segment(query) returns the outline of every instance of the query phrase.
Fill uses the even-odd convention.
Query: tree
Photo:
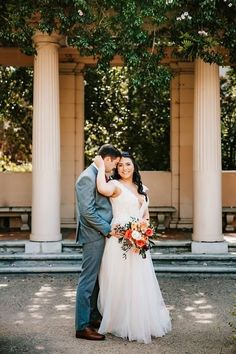
[[[236,68],[231,68],[227,73],[225,77],[221,79],[221,117],[222,125],[221,123],[222,135],[222,166],[224,170],[236,170]]]
[[[101,144],[110,142],[122,150],[127,151],[131,151],[136,158],[142,170],[170,170],[170,160],[169,156],[170,146],[170,73],[165,67],[159,67],[159,82],[155,86],[146,79],[144,75],[137,81],[128,68],[111,68],[108,72],[92,68],[88,69],[85,76],[86,85],[85,90],[85,145],[86,163],[90,162],[95,152]]]
[[[33,73],[31,69],[26,68],[0,67],[0,84],[1,88],[0,103],[0,152],[5,159],[18,164],[31,161],[32,128],[32,101],[33,91],[32,87],[33,81]]]
[[[236,0],[127,0],[53,0],[10,0],[0,2],[0,40],[3,45],[8,45],[18,46],[27,53],[35,52],[32,42],[32,36],[37,30],[49,33],[56,31],[66,37],[68,45],[78,48],[81,55],[89,55],[98,58],[99,64],[105,66],[109,66],[111,59],[117,54],[123,58],[125,66],[135,68],[138,73],[145,68],[147,75],[151,73],[150,78],[154,78],[155,69],[157,65],[165,56],[170,54],[186,60],[192,60],[199,57],[208,62],[215,62],[219,64],[236,62]]]
[[[160,81],[160,73],[159,64],[168,56],[190,61],[200,58],[209,63],[226,64],[236,64],[236,0],[123,0],[117,1],[111,0],[44,0],[9,0],[0,2],[0,42],[2,46],[16,46],[26,53],[31,54],[35,53],[32,37],[36,30],[50,34],[55,31],[64,37],[66,45],[77,48],[81,55],[93,56],[97,60],[98,66],[101,70],[108,70],[112,59],[116,55],[120,56],[132,77],[133,87],[129,83],[129,92],[133,102],[136,98],[132,92],[136,92],[141,98],[141,81],[145,82],[144,90],[156,89]],[[129,122],[139,139],[145,140],[143,125],[139,125],[138,113],[132,108],[126,112],[125,117],[130,117]],[[145,112],[141,108],[146,106],[144,100],[140,107],[142,118],[142,124],[145,122]],[[151,135],[147,143],[152,139],[157,138]],[[137,120],[136,126],[130,123]],[[127,144],[127,148],[132,147],[131,143]]]

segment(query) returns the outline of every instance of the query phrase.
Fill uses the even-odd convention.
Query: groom
[[[85,169],[76,181],[77,215],[78,225],[77,223],[76,239],[82,246],[83,251],[82,268],[77,289],[76,299],[75,320],[76,338],[81,338],[91,340],[104,340],[105,336],[99,333],[94,329],[100,326],[101,316],[97,308],[98,286],[98,275],[105,244],[105,237],[109,237],[111,230],[110,224],[112,217],[112,211],[109,199],[98,193],[96,186],[96,178],[98,171],[94,162],[86,169]],[[115,168],[121,157],[121,153],[114,147],[110,144],[105,144],[100,149],[98,153],[104,160],[105,170],[108,174]]]

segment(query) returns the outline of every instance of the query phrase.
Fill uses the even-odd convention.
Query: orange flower
[[[141,239],[136,241],[136,245],[141,248],[146,245],[146,244],[145,240]]]
[[[154,234],[153,229],[149,228],[148,227],[145,233],[148,237],[149,237],[153,236],[153,232]]]
[[[132,235],[132,230],[128,229],[128,231],[127,229],[124,235],[124,238],[127,239],[131,239]]]

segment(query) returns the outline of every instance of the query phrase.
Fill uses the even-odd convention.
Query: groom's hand
[[[102,166],[104,166],[104,161],[100,155],[97,155],[93,160],[93,161],[96,165],[98,168]]]
[[[110,236],[117,237],[115,238],[120,238],[121,237],[120,233],[119,233],[114,229],[112,229],[110,233]]]

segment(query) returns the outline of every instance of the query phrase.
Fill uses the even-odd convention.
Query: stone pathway
[[[171,313],[173,329],[171,333],[162,338],[154,339],[152,343],[148,345],[130,342],[108,335],[105,342],[93,342],[74,338],[74,314],[75,292],[77,281],[77,274],[34,275],[9,275],[0,277],[0,354],[87,354],[188,354],[236,354],[236,341],[232,340],[232,330],[228,322],[236,322],[236,318],[232,316],[233,307],[236,302],[236,286],[235,277],[229,276],[194,277],[182,276],[175,277],[163,276],[158,279],[166,303]]]

